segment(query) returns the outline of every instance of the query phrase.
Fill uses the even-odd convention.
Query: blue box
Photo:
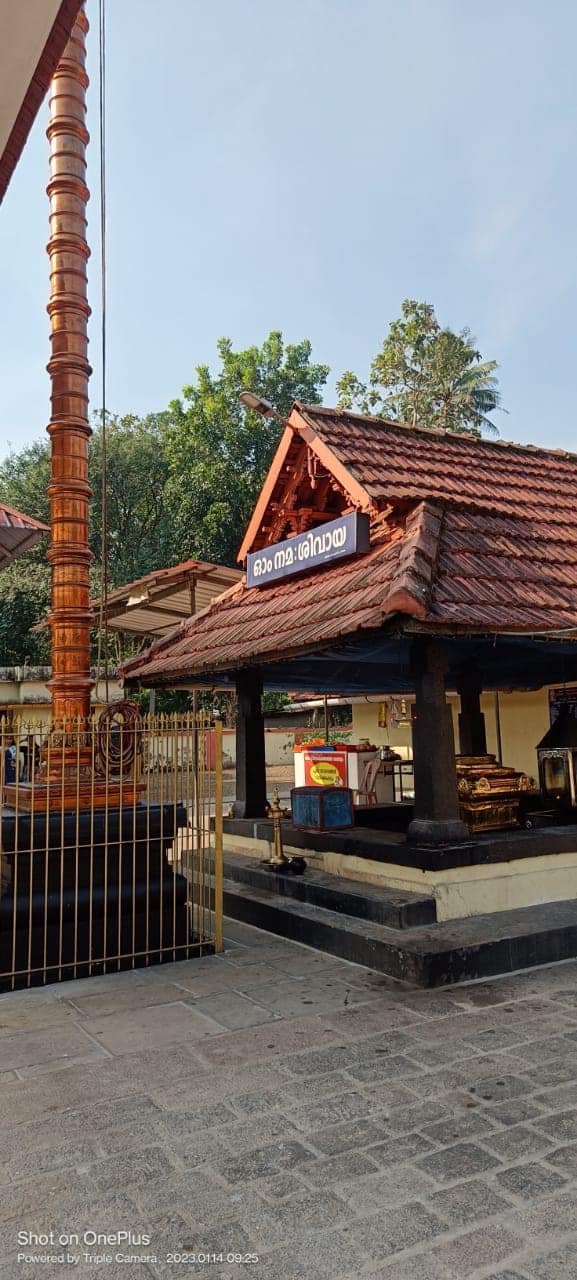
[[[350,788],[325,786],[306,786],[293,788],[291,794],[292,823],[297,828],[311,830],[327,831],[348,829],[354,826],[353,794]]]

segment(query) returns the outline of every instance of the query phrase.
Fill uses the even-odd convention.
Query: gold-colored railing
[[[181,959],[222,949],[222,726],[201,715],[127,716],[113,709],[106,716],[49,730],[31,721],[0,722],[0,793],[3,802],[0,835],[0,991]]]

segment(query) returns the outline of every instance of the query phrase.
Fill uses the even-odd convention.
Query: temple
[[[262,823],[267,803],[261,703],[262,689],[402,696],[410,701],[415,795],[393,815],[393,805],[359,820],[374,829],[319,836],[290,832],[290,843],[327,854],[341,851],[341,874],[350,875],[363,858],[362,876],[384,887],[431,888],[439,917],[452,918],[573,898],[577,887],[577,829],[546,815],[537,782],[537,739],[529,746],[534,764],[527,772],[488,748],[483,702],[489,691],[540,689],[577,678],[577,534],[574,521],[577,457],[565,453],[399,424],[297,403],[290,414],[238,556],[247,569],[245,579],[123,668],[127,684],[163,687],[234,684],[238,693],[236,801],[228,829],[231,842],[267,833]]]

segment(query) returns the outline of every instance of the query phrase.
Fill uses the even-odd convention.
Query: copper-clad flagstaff
[[[52,81],[50,93],[50,121],[47,132],[50,145],[50,178],[47,189],[50,202],[50,236],[47,247],[50,260],[50,295],[51,357],[47,367],[51,382],[51,475],[49,491],[51,510],[51,544],[48,555],[52,568],[52,678],[50,683],[54,722],[77,720],[90,715],[90,642],[88,505],[91,493],[88,481],[88,442],[91,432],[88,420],[88,382],[91,371],[87,356],[87,324],[90,313],[87,297],[87,269],[86,206],[89,196],[85,180],[88,133],[85,125],[87,84],[85,38],[89,25],[82,7]]]

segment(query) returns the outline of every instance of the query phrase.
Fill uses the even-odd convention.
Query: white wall
[[[265,729],[265,757],[267,766],[293,765],[294,731],[271,729]],[[236,762],[236,734],[234,729],[223,729],[223,762],[225,768],[233,767]]]

